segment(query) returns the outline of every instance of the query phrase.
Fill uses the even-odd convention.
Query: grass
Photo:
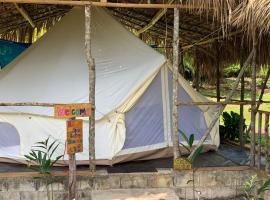
[[[235,78],[226,78],[221,85],[221,96],[226,96],[232,87],[235,81]],[[215,86],[204,85],[200,90],[201,93],[206,96],[211,96],[211,97],[208,98],[212,100],[212,101],[216,101],[216,98],[212,97],[212,96],[216,96],[216,91]],[[245,100],[251,100],[251,96],[250,87],[251,80],[249,78],[245,78]],[[251,120],[251,113],[249,112],[250,106],[251,105],[245,105],[244,108],[244,117],[246,120],[246,124],[249,125]],[[226,113],[232,111],[238,113],[240,113],[240,106],[238,105],[227,105],[225,109]],[[263,98],[264,101],[270,101],[270,89],[266,89]],[[270,111],[270,104],[268,103],[263,103],[265,104],[261,104],[260,109],[266,111]],[[236,92],[233,97],[233,99],[237,99],[240,100],[240,87],[238,87]],[[258,100],[261,91],[258,87],[257,92],[257,98]],[[261,83],[262,82],[262,78],[258,78],[256,82]],[[270,79],[267,84],[268,88],[270,88]],[[222,124],[222,120],[221,118],[221,122]]]

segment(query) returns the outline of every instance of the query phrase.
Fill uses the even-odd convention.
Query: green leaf
[[[197,148],[194,153],[191,159],[192,164],[194,161],[202,151],[203,150],[203,146],[201,146]]]
[[[24,157],[31,161],[35,161],[36,159],[28,155],[24,155]]]
[[[46,147],[47,147],[49,139],[49,136],[45,141],[44,143]]]
[[[55,139],[55,141],[51,143],[48,149],[48,153],[50,151],[53,146],[57,141]]]
[[[184,132],[179,129],[178,130],[181,134],[186,143],[189,144],[189,140]]]
[[[63,155],[59,155],[61,156],[55,157],[57,158],[53,161],[51,166],[53,166],[57,161],[63,157]]]
[[[54,153],[58,147],[59,146],[59,142],[54,148],[50,154],[49,157],[50,159],[54,154]]]
[[[262,186],[262,187],[259,188],[257,193],[260,194],[265,191],[270,189],[270,180],[268,180],[265,182],[264,183]]]
[[[191,134],[188,141],[189,147],[192,148],[194,140],[194,134]]]

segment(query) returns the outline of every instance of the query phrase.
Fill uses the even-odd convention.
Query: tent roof
[[[74,9],[63,18],[49,33],[33,44],[15,60],[0,72],[0,92],[7,94],[0,97],[0,102],[37,102],[60,103],[84,103],[88,102],[89,95],[88,80],[88,69],[85,57],[84,40],[84,9]],[[151,76],[158,71],[165,62],[165,58],[134,36],[102,9],[93,9],[92,40],[92,52],[95,59],[97,76],[96,81],[96,115],[98,119],[115,110]],[[10,111],[31,113],[45,115],[49,116],[53,115],[51,108],[36,108],[18,107],[16,108],[0,108]],[[69,77],[73,77],[71,81]]]
[[[258,60],[258,64],[270,64],[269,56],[265,52],[269,52],[269,37],[267,32],[270,22],[270,18],[262,13],[267,13],[268,8],[267,4],[270,0],[254,1],[240,0],[242,1],[232,0],[183,0],[183,4],[188,4],[190,9],[180,9],[181,20],[180,27],[180,38],[182,46],[194,47],[182,50],[187,52],[204,67],[200,72],[210,73],[214,73],[216,67],[215,65],[217,54],[216,46],[219,46],[220,52],[223,56],[220,59],[220,63],[225,65],[239,62],[241,43],[244,47],[244,55],[248,55],[251,48],[251,44],[248,37],[249,33],[249,28],[252,20],[259,22],[257,28],[262,31]],[[20,14],[14,4],[6,3],[0,5],[0,38],[21,41],[29,41],[33,33],[31,26]],[[169,59],[172,55],[172,40],[173,18],[173,9],[168,9],[158,22],[157,22],[140,36],[142,40],[166,54]],[[70,10],[71,6],[57,5],[22,4],[23,7],[37,26],[37,30],[33,34],[44,32],[44,28],[48,29],[66,13]],[[127,27],[133,32],[139,30],[148,25],[160,9],[138,9],[116,8],[110,8],[111,12]],[[124,3],[146,3],[146,1],[133,0],[129,0]],[[222,38],[225,32],[230,33],[234,33],[230,37]],[[164,3],[164,1],[158,0],[153,3]],[[209,41],[201,45],[197,45],[202,41]],[[249,2],[249,6],[244,6],[246,2]],[[123,2],[113,0],[109,2]],[[233,21],[236,26],[232,26]],[[252,13],[255,13],[253,17]],[[215,77],[210,75],[209,77]]]

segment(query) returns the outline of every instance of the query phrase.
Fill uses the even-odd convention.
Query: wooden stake
[[[89,5],[85,6],[85,40],[86,56],[87,62],[89,69],[89,103],[93,105],[92,108],[92,112],[90,117],[89,118],[89,167],[90,171],[94,173],[96,168],[95,163],[95,83],[96,79],[95,68],[95,62],[91,54],[91,7],[92,6]]]
[[[258,122],[258,146],[257,153],[258,151],[257,161],[257,165],[258,169],[261,169],[261,142],[262,126],[262,113],[259,113]]]
[[[250,146],[251,144],[250,153],[250,166],[253,167],[255,166],[255,155],[256,151],[255,144],[255,138],[256,130],[255,132],[256,124],[256,63],[257,45],[257,40],[255,31],[254,30],[253,37],[253,49],[255,50],[254,52],[252,64],[252,74],[251,93],[251,102],[252,100],[251,107],[251,137]]]
[[[269,113],[266,113],[265,116],[265,138],[266,142],[265,149],[265,154],[266,162],[265,171],[268,173],[270,173],[270,169],[269,154],[269,144],[270,146],[269,139]]]
[[[222,106],[216,114],[213,120],[210,124],[208,128],[204,133],[202,137],[196,146],[191,153],[188,158],[191,159],[198,148],[200,148],[208,137],[210,135],[211,131],[218,121],[220,116],[224,110],[225,108],[225,106]],[[239,84],[240,80],[243,75],[253,56],[255,50],[253,49],[247,59],[243,66],[243,67],[240,71],[233,87],[229,94],[226,98],[224,103],[225,103],[229,102],[236,90]]]
[[[181,157],[179,145],[178,120],[178,109],[177,105],[178,99],[178,79],[179,53],[179,9],[175,8],[174,11],[174,21],[173,40],[173,107],[172,114],[173,134],[173,145],[174,159]]]
[[[194,86],[197,92],[198,90],[199,92],[200,78],[200,66],[198,58],[198,57],[197,55],[196,61],[195,76]]]
[[[218,44],[216,41],[216,92],[217,102],[220,102],[220,98],[221,100],[220,95],[220,57],[218,56],[220,56]]]
[[[68,194],[68,200],[75,200],[76,196],[76,158],[75,154],[71,154],[70,156],[69,154],[69,177]]]
[[[240,106],[240,117],[239,130],[240,144],[240,148],[243,149],[244,145],[244,106],[242,103]],[[241,78],[241,82],[240,97],[240,101],[242,101],[243,103],[245,96],[245,76],[244,74]],[[244,67],[243,66],[244,61],[243,56],[243,49],[241,44],[240,51],[240,68]]]

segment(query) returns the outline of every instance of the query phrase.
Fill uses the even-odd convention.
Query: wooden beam
[[[16,8],[25,19],[26,20],[27,20],[32,27],[33,28],[35,28],[35,24],[25,9],[21,6],[16,3],[14,3],[14,4]]]
[[[179,145],[179,136],[178,128],[179,130],[178,115],[178,108],[177,104],[178,100],[178,79],[179,71],[178,73],[179,59],[179,9],[175,8],[174,9],[174,20],[173,39],[173,87],[173,92],[172,96],[173,102],[172,114],[173,142],[173,151],[174,159],[178,159],[181,155]]]
[[[60,105],[56,103],[46,103],[30,102],[23,102],[21,103],[0,103],[0,106],[33,106],[48,107],[54,107],[56,105]]]
[[[195,6],[187,4],[156,4],[150,3],[152,4],[136,3],[120,3],[104,2],[84,1],[86,0],[81,1],[77,0],[0,0],[0,2],[7,3],[18,3],[25,4],[23,3],[32,4],[52,4],[61,5],[80,6],[91,5],[99,7],[105,7],[126,8],[131,8],[152,9],[161,9],[166,8],[171,9],[175,8],[182,9],[198,9],[202,10],[203,9],[207,9],[200,6]]]
[[[164,9],[159,10],[156,14],[147,25],[140,29],[141,30],[136,31],[136,35],[140,35],[142,33],[146,31],[156,24],[162,16],[164,16],[167,11],[167,8],[162,8]],[[166,3],[170,5],[171,4],[175,1],[174,0],[170,0]]]
[[[227,102],[224,101],[220,102],[179,102],[178,101],[177,106],[189,106],[202,105],[200,106],[208,105],[219,106],[234,105],[250,105],[251,101],[247,101],[239,102],[241,101],[235,102],[231,101]]]
[[[201,41],[203,40],[198,41],[193,44],[187,45],[182,47],[183,50],[189,49],[193,47],[205,45],[215,42],[217,40],[225,39],[226,38],[237,35],[243,32],[240,30],[233,32],[227,34],[223,36],[219,36],[211,38],[207,40]]]

